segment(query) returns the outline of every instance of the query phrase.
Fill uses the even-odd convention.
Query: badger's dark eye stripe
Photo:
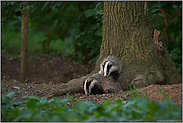
[[[107,67],[107,76],[109,73],[109,69],[113,66],[109,64]]]
[[[86,90],[88,94],[89,92],[89,87],[92,81],[87,81],[86,86]]]
[[[86,87],[90,87],[88,86],[90,85],[92,81],[87,81],[86,86]]]

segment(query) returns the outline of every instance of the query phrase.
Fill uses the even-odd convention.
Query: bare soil
[[[22,90],[22,91],[16,94],[17,95],[13,98],[20,99],[24,96],[28,95],[29,96],[48,97],[52,98],[50,94],[53,90],[57,89],[64,83],[70,80],[81,77],[88,74],[93,70],[94,70],[95,66],[76,64],[67,57],[62,58],[58,56],[51,56],[39,54],[29,55],[29,75],[31,80],[28,80],[23,83],[19,83],[20,77],[20,60],[15,59],[9,54],[1,54],[1,81],[3,82],[2,87],[6,88],[1,92],[4,93],[11,91],[15,91]],[[170,99],[177,105],[182,105],[182,83],[178,84],[168,85],[152,85],[139,89],[139,91],[141,96],[146,96],[150,98],[150,100],[155,100],[159,102],[165,99],[159,90],[162,90],[168,97]],[[83,93],[79,93],[67,95],[63,95],[57,96],[62,99],[71,96],[76,100],[92,100],[102,105],[104,101],[110,98],[114,101],[117,99],[122,99],[127,100],[131,97],[136,97],[131,91],[122,91],[117,94],[111,94],[93,95],[87,96]],[[68,102],[67,103],[72,106],[73,102]]]

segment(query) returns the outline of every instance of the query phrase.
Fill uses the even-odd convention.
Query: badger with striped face
[[[92,76],[90,76],[85,80],[84,85],[84,91],[86,95],[95,94],[102,94],[103,92],[102,83],[100,79],[101,78],[96,77],[96,74]]]
[[[87,78],[83,84],[84,86],[84,91],[86,95],[95,94],[111,93],[116,93],[120,91],[121,90],[122,90],[120,85],[118,84],[120,83],[114,82],[110,79],[106,77],[101,74],[94,74],[94,75]]]
[[[99,74],[102,74],[103,76],[110,77],[115,81],[117,81],[119,77],[121,70],[121,65],[118,59],[114,56],[108,56],[108,57],[104,59],[100,66],[100,69]]]

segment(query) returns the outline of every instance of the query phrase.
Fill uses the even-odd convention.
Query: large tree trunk
[[[152,30],[151,26],[145,18],[144,15],[144,2],[120,2],[114,1],[112,2],[104,2],[104,9],[103,28],[103,32],[102,43],[99,57],[97,61],[96,68],[92,73],[88,75],[83,78],[78,79],[74,81],[72,80],[66,84],[65,88],[71,88],[66,90],[72,92],[76,89],[72,89],[71,85],[80,88],[86,77],[99,71],[99,67],[103,59],[109,55],[113,55],[117,57],[120,61],[122,65],[122,68],[120,76],[118,80],[123,90],[128,86],[132,86],[135,85],[140,87],[144,87],[153,84],[168,84],[179,83],[181,82],[181,78],[176,68],[174,63],[166,51],[165,51],[159,55],[157,51],[156,46],[153,40],[152,35],[153,30]],[[64,94],[62,89],[59,94]]]
[[[118,81],[121,85],[123,89],[128,85],[136,85],[142,87],[147,86],[151,84],[168,84],[179,83],[181,82],[181,78],[176,68],[174,63],[166,51],[165,50],[163,54],[159,55],[152,37],[152,30],[151,26],[145,18],[143,12],[144,2],[104,2],[104,14],[103,31],[102,46],[101,44],[100,55],[97,64],[98,67],[102,60],[109,55],[114,55],[120,59],[122,65],[122,69],[120,77]]]
[[[20,81],[22,82],[26,82],[24,81],[28,80],[28,50],[27,43],[28,31],[29,15],[29,11],[26,10],[26,9],[22,9],[24,10],[21,10],[22,15],[22,19],[21,34],[21,66]],[[26,8],[26,6],[30,6],[29,5],[28,1],[25,7],[24,5],[23,4],[23,8]]]

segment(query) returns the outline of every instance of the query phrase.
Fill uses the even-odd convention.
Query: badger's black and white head
[[[108,77],[110,76],[115,80],[113,81],[117,81],[118,77],[119,79],[120,72],[120,68],[116,63],[112,61],[108,61],[108,63],[107,61],[104,67],[104,74],[103,75]]]
[[[113,77],[111,78],[115,81],[117,81],[117,80],[119,77],[121,69],[121,65],[118,59],[114,56],[109,56],[105,59],[104,60],[102,63],[101,62],[99,74],[103,74],[101,75],[108,77]]]
[[[85,80],[84,85],[84,91],[86,95],[95,94],[102,94],[103,92],[102,83],[95,78],[96,77],[90,76],[92,77],[89,77]]]

